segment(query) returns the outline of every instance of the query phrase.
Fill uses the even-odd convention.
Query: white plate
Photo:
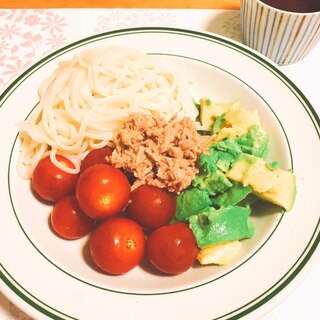
[[[319,217],[320,197],[316,195],[320,176],[319,119],[309,102],[295,85],[271,63],[258,54],[239,44],[218,36],[193,31],[165,28],[135,28],[104,33],[81,40],[56,51],[34,65],[13,82],[0,98],[1,144],[1,170],[0,258],[1,290],[25,311],[37,319],[162,319],[223,319],[256,318],[268,309],[286,293],[315,255],[320,235]],[[182,69],[190,83],[194,98],[209,97],[213,100],[224,102],[241,99],[244,106],[250,109],[258,109],[265,129],[270,133],[271,141],[270,160],[279,160],[281,167],[285,169],[293,168],[297,178],[297,198],[292,212],[282,215],[277,208],[269,206],[260,207],[252,214],[257,233],[253,239],[244,241],[243,250],[228,267],[209,266],[193,268],[180,276],[163,276],[144,265],[122,276],[104,275],[91,266],[87,253],[87,238],[75,241],[63,241],[51,232],[48,221],[51,207],[37,202],[30,191],[29,182],[19,178],[16,168],[18,144],[16,123],[25,119],[38,102],[37,87],[56,67],[59,61],[68,59],[81,50],[103,45],[116,45],[134,48],[175,61]]]

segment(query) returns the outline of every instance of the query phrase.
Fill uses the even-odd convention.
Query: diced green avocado
[[[201,155],[200,156],[196,166],[199,168],[199,173],[195,177],[192,182],[192,186],[206,191],[210,196],[214,196],[218,193],[222,193],[229,188],[232,187],[232,183],[227,179],[224,173],[228,171],[231,167],[233,162],[237,160],[242,153],[240,146],[232,139],[228,139],[212,144],[209,149],[209,152]]]
[[[249,208],[237,206],[228,206],[217,210],[211,207],[199,213],[188,218],[189,225],[196,239],[198,247],[203,248],[215,244],[244,239],[247,238],[252,238],[254,231],[254,227],[248,218],[251,212]]]
[[[237,143],[241,146],[241,150],[245,153],[251,154],[263,159],[266,159],[268,154],[269,148],[269,137],[261,127],[256,125],[253,125],[249,128],[248,132],[235,139]]]
[[[283,208],[287,211],[291,210],[296,196],[296,178],[292,172],[279,169],[271,170],[264,160],[251,155],[244,155],[238,161],[234,163],[233,167],[226,174],[229,180],[240,182],[245,186],[250,186],[255,194],[260,198],[275,204]]]
[[[245,199],[252,191],[251,187],[248,186],[244,187],[241,183],[235,182],[234,181],[232,187],[225,191],[225,192],[218,195],[212,198],[211,200],[214,207],[225,207],[231,205],[235,205],[239,203]]]
[[[205,173],[200,173],[193,179],[192,184],[195,187],[204,190],[210,195],[216,195],[214,194],[223,192],[232,186],[232,184],[226,177],[224,173],[219,170],[215,171],[215,172],[208,175]]]
[[[203,209],[211,205],[211,201],[208,194],[205,190],[201,190],[197,188],[192,188],[184,191],[177,195],[176,200],[176,211],[175,215],[176,221],[184,221],[188,217],[192,215],[197,213]]]
[[[230,168],[233,162],[235,162],[242,154],[241,148],[237,142],[233,139],[226,139],[221,141],[215,142],[210,146],[208,153],[201,154],[198,161],[197,165],[201,173],[209,174],[214,173],[217,169],[223,172],[227,172]]]
[[[229,103],[215,103],[210,100],[206,98],[204,98],[200,100],[200,112],[199,119],[200,117],[200,122],[203,128],[203,130],[206,130],[211,131],[213,125],[217,118],[223,113],[224,113],[228,112],[231,108],[235,106],[235,104],[239,105],[239,102],[233,103],[235,102]]]
[[[224,118],[226,114],[226,112],[221,113],[218,117],[217,117],[212,126],[212,134],[216,134],[220,132],[223,127],[225,127],[226,124],[225,123]]]
[[[270,170],[275,170],[279,168],[279,163],[277,161],[273,161],[273,162],[266,163],[266,164]]]

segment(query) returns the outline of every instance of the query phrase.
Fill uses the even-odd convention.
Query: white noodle
[[[89,150],[105,146],[112,140],[114,131],[123,121],[126,117],[133,113],[158,114],[168,120],[175,114],[180,118],[187,116],[195,120],[197,112],[187,86],[175,66],[167,61],[131,49],[116,47],[103,47],[83,52],[68,61],[61,62],[53,74],[40,85],[39,92],[40,101],[30,118],[20,124],[19,131],[21,142],[21,150],[18,165],[19,174],[24,178],[31,178],[36,165],[45,154],[49,153],[54,164],[66,171],[74,173],[79,172],[80,162]],[[66,168],[57,161],[56,154],[64,155],[75,165],[74,169]]]

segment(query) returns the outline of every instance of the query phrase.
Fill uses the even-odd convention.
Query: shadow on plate
[[[84,245],[82,249],[82,255],[85,262],[88,266],[97,272],[104,274],[104,273],[94,262],[91,257],[90,250],[90,243],[88,239]]]
[[[282,209],[278,206],[271,203],[260,200],[251,205],[252,212],[251,215],[253,217],[271,217],[272,215],[276,215],[282,212]]]

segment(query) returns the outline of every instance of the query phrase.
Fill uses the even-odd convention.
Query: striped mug
[[[242,40],[244,44],[261,53],[280,65],[287,65],[297,62],[306,56],[316,44],[320,38],[320,11],[312,12],[296,12],[283,10],[267,4],[260,0],[241,0],[240,12],[241,18]]]

